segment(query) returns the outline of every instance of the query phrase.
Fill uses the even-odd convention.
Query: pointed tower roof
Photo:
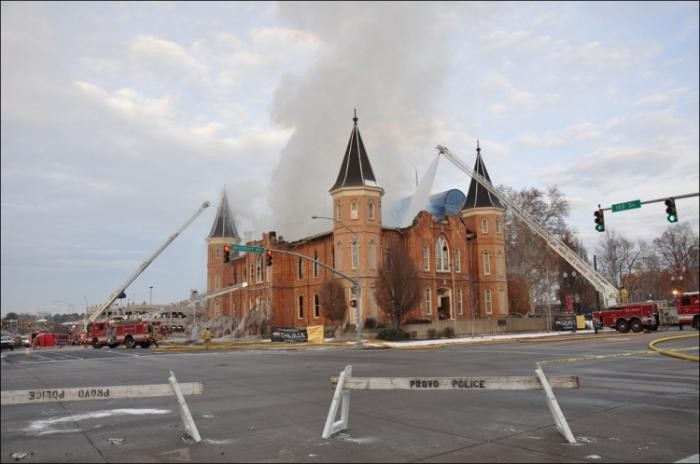
[[[505,209],[496,196],[491,195],[481,184],[479,184],[476,180],[472,179],[468,192],[466,201],[462,210],[474,208],[487,207]],[[484,177],[491,183],[489,175],[481,156],[481,151],[478,140],[477,143],[477,156],[474,169],[474,172]]]
[[[235,226],[234,219],[230,209],[225,191],[223,191],[222,198],[209,237],[210,238],[231,238],[240,239]]]
[[[336,182],[330,191],[345,187],[366,186],[378,187],[357,124],[358,120],[355,109],[354,119],[353,117],[354,124],[341,166],[339,174]]]

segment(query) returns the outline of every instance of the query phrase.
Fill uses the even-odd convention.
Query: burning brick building
[[[272,325],[295,327],[325,324],[320,303],[321,284],[327,279],[338,279],[346,289],[348,308],[359,302],[362,323],[369,317],[383,323],[388,320],[375,301],[375,289],[378,271],[386,262],[387,243],[398,240],[410,254],[419,271],[422,300],[409,316],[409,320],[472,319],[500,319],[508,315],[504,231],[504,207],[473,179],[466,195],[455,189],[433,195],[425,210],[419,212],[408,227],[387,227],[382,224],[382,198],[384,191],[375,177],[363,143],[355,116],[350,138],[341,163],[338,177],[329,192],[333,208],[332,231],[289,242],[272,230],[246,245],[282,250],[309,257],[352,277],[359,275],[360,294],[353,293],[353,284],[315,263],[297,256],[273,252],[270,266],[266,254],[231,252],[229,263],[223,260],[225,244],[241,243],[228,202],[224,194],[208,239],[207,292],[246,282],[246,287],[210,300],[208,310],[210,318],[226,315],[239,321],[249,312],[262,311]],[[475,171],[490,180],[477,143]],[[347,316],[349,324],[355,324],[355,311],[349,309]]]

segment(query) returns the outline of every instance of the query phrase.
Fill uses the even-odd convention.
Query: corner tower
[[[224,245],[241,242],[237,231],[227,198],[225,189],[211,230],[207,240],[207,293],[231,285],[233,281],[232,274],[232,266],[224,261]],[[209,300],[208,311],[210,319],[222,315],[231,315],[232,306],[230,302],[231,294]],[[231,251],[231,261],[236,253]]]
[[[468,229],[475,233],[475,240],[470,241],[468,245],[472,247],[471,254],[473,258],[470,269],[475,281],[474,297],[473,301],[477,302],[475,308],[480,317],[490,319],[498,319],[505,318],[508,314],[507,282],[506,276],[504,217],[505,209],[498,199],[492,195],[476,180],[472,179],[461,214]],[[477,140],[477,155],[473,173],[479,174],[490,183],[491,181],[481,155],[481,149]]]
[[[360,295],[351,295],[352,284],[344,278],[342,282],[346,289],[349,301],[359,300],[361,323],[370,315],[367,311],[369,300],[368,289],[373,288],[377,275],[381,252],[382,205],[380,200],[385,191],[377,184],[357,123],[356,109],[353,119],[354,123],[336,182],[330,190],[333,204],[333,231],[335,268],[350,276],[360,275]],[[350,310],[349,321],[357,324],[355,311]]]

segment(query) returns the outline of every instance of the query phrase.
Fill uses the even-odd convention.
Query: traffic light
[[[224,262],[227,263],[230,261],[230,254],[231,248],[228,244],[224,246]]]
[[[678,217],[675,203],[675,199],[670,198],[665,200],[666,210],[668,223],[669,222],[673,223],[678,222]]]
[[[267,253],[267,267],[272,266],[273,262],[272,252],[268,250]]]
[[[602,209],[599,209],[594,212],[595,220],[595,230],[599,232],[601,232],[605,231],[605,226],[604,213]]]

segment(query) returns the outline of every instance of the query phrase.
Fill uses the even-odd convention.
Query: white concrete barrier
[[[336,386],[322,435],[325,440],[337,432],[348,429],[350,396],[350,390],[385,390],[438,391],[469,391],[502,390],[508,391],[541,389],[545,391],[547,403],[554,418],[557,429],[562,433],[569,443],[575,443],[576,441],[560,408],[553,393],[552,388],[574,389],[579,388],[579,381],[578,376],[566,376],[554,377],[548,380],[539,366],[535,371],[538,376],[502,377],[411,377],[407,378],[363,377],[352,377],[352,366],[347,366],[338,377],[331,378],[331,384]],[[340,419],[336,420],[339,406],[342,410]]]
[[[174,395],[178,402],[179,412],[186,431],[195,441],[200,443],[201,439],[183,395],[199,395],[203,393],[203,385],[199,383],[189,383],[179,384],[171,370],[168,384],[141,385],[123,386],[114,386],[66,388],[50,388],[26,390],[2,391],[0,397],[0,405],[7,405],[52,402],[66,402],[92,400],[103,400],[168,396]]]

